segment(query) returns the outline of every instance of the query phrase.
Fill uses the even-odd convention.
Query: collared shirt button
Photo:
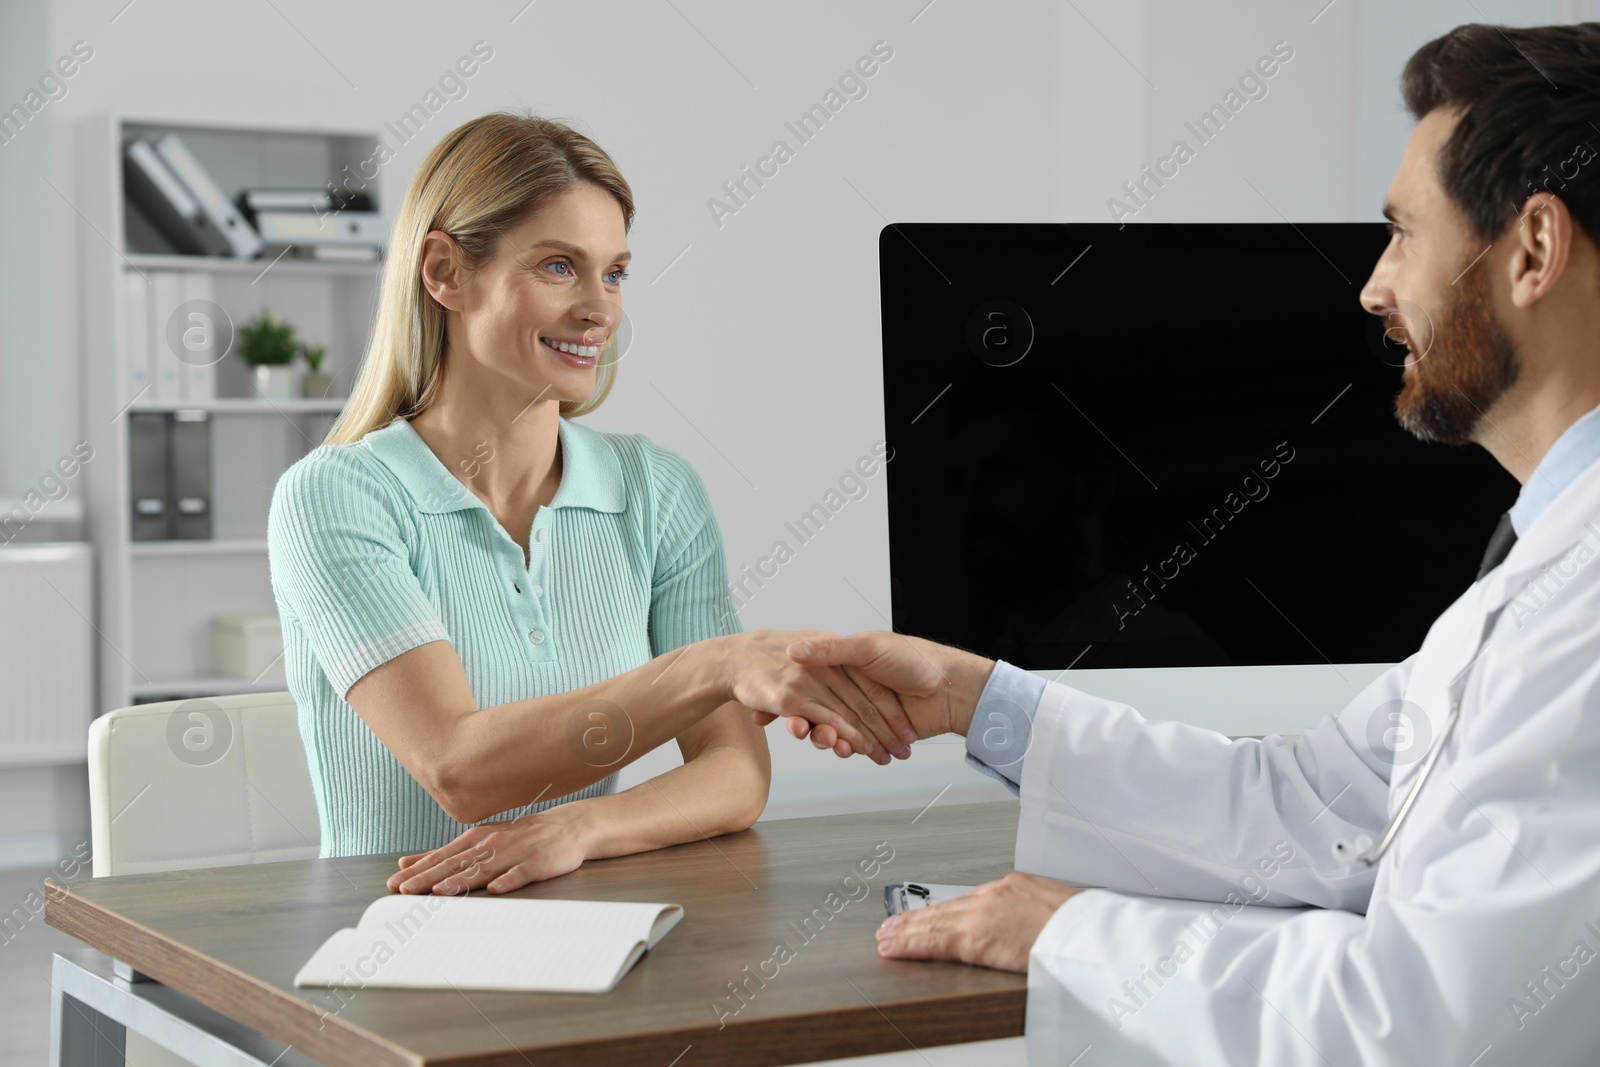
[[[535,539],[540,542],[546,541],[546,531],[543,527],[535,531]]]
[[[530,641],[535,645],[542,644],[545,639],[545,635],[543,631],[538,629],[534,629],[529,632]]]
[[[530,586],[530,591],[533,596],[537,598],[542,596],[542,586],[538,584],[534,584]]]

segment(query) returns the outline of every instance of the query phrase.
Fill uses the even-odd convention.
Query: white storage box
[[[220,674],[255,679],[272,667],[282,654],[283,648],[280,621],[275,613],[249,612],[235,612],[213,616],[211,631],[213,669]]]

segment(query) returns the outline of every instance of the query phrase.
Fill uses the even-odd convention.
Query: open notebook
[[[602,993],[611,991],[637,960],[683,918],[683,907],[673,904],[513,898],[388,895],[369,904],[355,928],[343,928],[332,935],[294,977],[296,987],[317,986]]]

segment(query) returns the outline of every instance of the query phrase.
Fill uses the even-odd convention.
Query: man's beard
[[[1489,298],[1487,271],[1469,271],[1462,280],[1442,322],[1435,324],[1429,349],[1415,361],[1395,403],[1396,416],[1404,429],[1423,440],[1455,445],[1472,443],[1476,426],[1497,399],[1518,380],[1519,365],[1514,345],[1495,318]],[[1407,340],[1415,343],[1414,333],[1406,329]]]

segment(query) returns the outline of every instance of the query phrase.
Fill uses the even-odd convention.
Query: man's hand
[[[890,958],[950,960],[1026,975],[1032,946],[1057,908],[1081,890],[1034,874],[1014,872],[1001,879],[980,885],[958,898],[888,918],[877,930],[879,956]]]
[[[824,636],[796,642],[789,647],[790,658],[810,668],[837,668],[876,700],[880,690],[896,695],[919,739],[950,733],[966,734],[976,705],[995,663],[979,655],[923,639],[886,631],[867,631],[845,636]],[[833,749],[840,757],[851,755],[852,747],[830,726],[791,717],[785,723],[796,738],[810,736],[815,747]],[[764,725],[772,718],[757,716]]]
[[[834,632],[818,630],[784,631],[760,630],[712,638],[722,654],[723,690],[732,698],[752,709],[752,718],[763,727],[779,717],[806,724],[799,737],[814,724],[825,727],[845,752],[860,751],[882,764],[891,763],[890,754],[909,759],[911,742],[918,737],[893,689],[864,680],[860,674],[824,664],[797,664],[789,652],[796,643],[815,642],[822,644],[841,639]]]

